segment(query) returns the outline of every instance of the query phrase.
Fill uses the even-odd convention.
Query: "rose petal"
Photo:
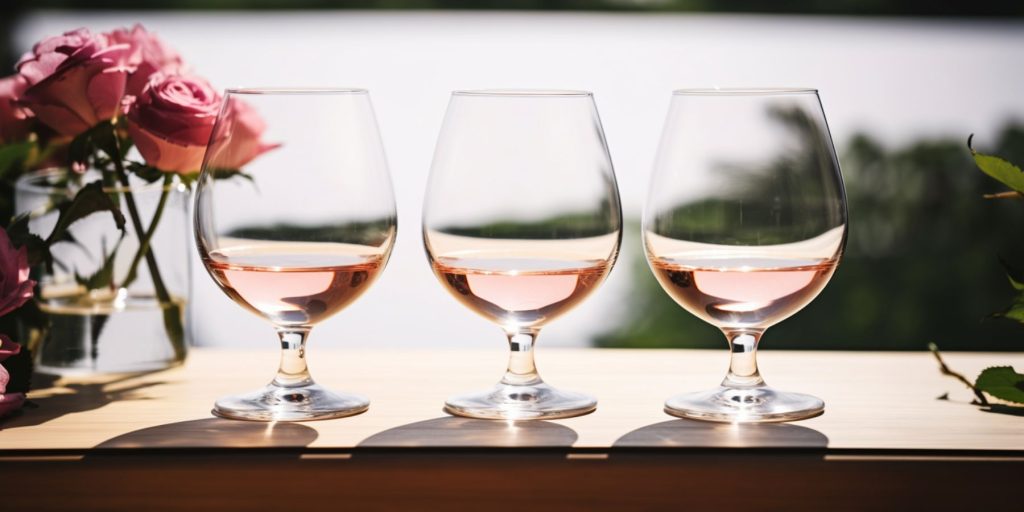
[[[18,354],[21,350],[21,346],[13,341],[6,335],[0,333],[0,362],[10,357]]]
[[[63,106],[57,105],[47,105],[34,103],[28,105],[35,112],[38,119],[62,135],[73,136],[77,135],[93,127],[74,112]]]
[[[86,93],[98,119],[110,119],[116,116],[125,90],[127,78],[127,72],[123,70],[115,70],[109,69],[96,75],[89,81]]]
[[[25,77],[29,84],[33,85],[52,75],[67,58],[66,55],[53,53],[49,53],[36,57],[27,54],[23,59],[30,59],[19,62],[16,68],[21,76]]]
[[[144,129],[129,119],[129,131],[136,146],[147,162],[152,166],[167,172],[189,173],[198,171],[201,167],[205,151],[205,145],[181,145],[162,138]]]
[[[26,399],[25,393],[6,393],[1,395],[0,396],[0,418],[22,407]]]
[[[95,125],[100,121],[86,96],[89,81],[93,75],[101,71],[94,66],[81,65],[60,71],[26,90],[23,100],[42,122],[64,135],[76,135]],[[71,119],[68,114],[78,119]]]

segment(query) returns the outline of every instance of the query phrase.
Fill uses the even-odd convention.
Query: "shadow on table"
[[[829,442],[828,437],[816,430],[797,425],[777,423],[745,424],[716,423],[682,419],[676,419],[653,424],[632,431],[615,440],[614,447],[634,447],[731,448],[826,448]]]
[[[1001,404],[991,404],[990,406],[980,408],[983,412],[1019,416],[1024,416],[1024,406],[1013,406]]]
[[[365,439],[357,446],[361,448],[425,447],[430,448],[454,447],[506,448],[515,447],[531,447],[535,448],[556,447],[569,447],[577,440],[578,435],[574,430],[559,424],[542,421],[513,421],[487,420],[453,417],[443,417],[400,426],[380,432]]]
[[[65,391],[35,398],[33,391],[29,393],[29,400],[19,412],[0,421],[0,430],[29,427],[43,424],[66,415],[98,409],[116,401],[148,399],[136,394],[140,390],[165,383],[161,381],[142,382],[121,387],[112,388],[119,384],[156,372],[140,372],[120,375],[104,382],[86,383],[69,383],[59,386]],[[53,387],[59,378],[51,375],[37,374],[33,376],[34,386],[38,393]]]
[[[232,420],[217,418],[208,418],[166,424],[138,430],[117,436],[99,444],[94,448],[101,449],[142,448],[299,448],[307,446],[318,438],[317,430],[297,423],[271,422],[255,422]]]

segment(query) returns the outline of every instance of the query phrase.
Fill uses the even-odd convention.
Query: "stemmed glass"
[[[767,386],[759,373],[755,355],[764,330],[798,312],[818,295],[835,271],[844,248],[847,234],[847,209],[841,173],[816,89],[770,89],[758,90],[698,89],[675,91],[658,153],[644,214],[643,234],[648,262],[664,290],[686,310],[724,331],[732,351],[728,374],[718,389],[674,396],[665,403],[666,412],[676,416],[724,422],[757,422],[794,420],[818,415],[824,410],[824,401],[809,395],[778,391]]]
[[[357,89],[236,89],[227,91],[206,155],[196,197],[196,240],[204,266],[221,289],[239,305],[269,321],[278,332],[282,349],[279,371],[269,385],[251,393],[220,398],[212,411],[220,417],[267,421],[302,421],[347,416],[366,411],[370,402],[361,396],[330,391],[313,382],[307,367],[305,342],[313,326],[345,308],[368,289],[386,266],[396,235],[396,212],[391,182],[368,91]],[[266,125],[265,140],[279,145],[245,167],[246,177],[233,176],[232,164],[251,138],[252,112],[259,112]]]
[[[621,211],[616,181],[592,93],[580,91],[486,90],[453,92],[438,142],[429,179],[423,215],[423,237],[428,258],[439,281],[463,305],[504,329],[511,349],[507,372],[493,389],[449,398],[445,410],[459,416],[495,419],[567,418],[594,410],[597,400],[584,394],[559,390],[541,381],[534,362],[534,344],[541,327],[583,301],[605,278],[616,259],[621,237]]]

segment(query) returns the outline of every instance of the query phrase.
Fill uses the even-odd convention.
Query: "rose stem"
[[[149,227],[144,237],[140,242],[140,246],[133,259],[128,273],[124,281],[121,286],[127,288],[137,277],[137,272],[138,266],[149,249],[151,242],[160,221],[168,199],[173,180],[173,174],[165,175],[163,190]]]
[[[134,200],[127,174],[124,168],[120,141],[113,124],[111,122],[112,149],[114,154],[110,155],[115,167],[118,179],[124,189],[125,202],[128,207],[131,220],[141,244],[146,232],[143,227],[137,206]],[[156,260],[150,244],[144,252],[147,264],[154,286],[154,290],[161,304],[166,308],[172,307],[176,310],[176,306],[172,301],[160,274]],[[168,310],[164,308],[164,322],[174,350],[176,360],[182,360],[184,356],[183,335],[179,320],[175,320],[175,324],[171,324],[168,315]]]

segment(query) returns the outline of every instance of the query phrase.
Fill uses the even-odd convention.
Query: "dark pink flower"
[[[8,371],[0,364],[0,418],[13,411],[19,409],[23,404],[26,398],[24,393],[6,393],[6,387],[10,378]],[[19,353],[21,349],[20,345],[14,342],[6,335],[0,334],[0,362]]]
[[[29,270],[27,248],[23,247],[16,249],[11,242],[5,230],[0,227],[0,317],[17,309],[33,296],[35,281],[29,279]]]
[[[126,62],[135,69],[128,78],[126,89],[126,94],[135,96],[140,95],[153,76],[158,73],[167,74],[178,74],[184,72],[184,62],[178,53],[155,34],[146,30],[141,24],[136,24],[131,29],[123,28],[115,30],[107,34],[112,44],[128,44],[131,49]]]
[[[28,87],[28,82],[21,76],[16,74],[5,78],[0,78],[0,144],[19,142],[26,139],[30,131],[32,123],[32,113],[17,103]]]
[[[204,79],[190,76],[156,74],[135,101],[128,105],[127,116],[129,132],[136,146],[148,164],[165,172],[191,173],[200,169],[207,144],[221,105],[221,97]]]
[[[125,90],[128,74],[133,70],[126,61],[131,47],[126,44],[110,45],[107,36],[91,34],[87,29],[78,29],[59,36],[49,37],[36,44],[17,64],[18,72],[29,84],[22,97],[21,104],[29,108],[39,120],[63,135],[74,136],[116,116]]]

